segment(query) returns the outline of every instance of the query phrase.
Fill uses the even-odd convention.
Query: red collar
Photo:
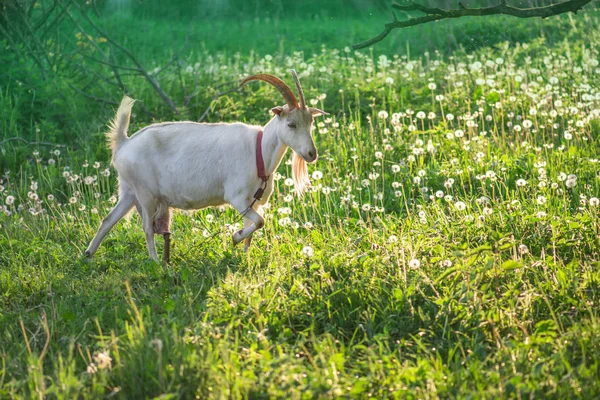
[[[263,156],[262,151],[262,142],[263,130],[259,131],[257,136],[256,151],[256,164],[259,178],[264,182],[268,182],[267,181],[269,177],[266,174]]]

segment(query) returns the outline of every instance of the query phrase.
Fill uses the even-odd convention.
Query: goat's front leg
[[[244,250],[246,253],[249,249],[251,245],[253,234],[254,233],[250,233],[244,240]],[[252,219],[251,221],[248,217],[244,217],[244,227],[249,227],[252,223]],[[255,210],[258,214],[262,216],[263,214],[262,209],[262,205],[258,205]]]
[[[244,250],[246,253],[249,249],[252,241],[253,234],[254,233],[250,234],[244,239]],[[244,217],[244,228],[250,227],[251,226],[253,222],[248,217]]]
[[[264,220],[262,216],[257,212],[253,209],[250,209],[245,216],[244,224],[244,228],[238,231],[233,234],[233,241],[234,245],[236,245],[245,239],[251,236],[256,230],[261,229],[264,225]],[[247,206],[242,205],[232,204],[240,213],[244,212]],[[249,246],[249,240],[245,249],[246,251]],[[252,222],[251,225],[245,221]]]

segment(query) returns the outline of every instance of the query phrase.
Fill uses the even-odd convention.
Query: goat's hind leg
[[[100,244],[106,235],[115,224],[129,212],[134,205],[135,201],[135,196],[132,192],[126,191],[122,191],[117,204],[104,219],[99,229],[84,254],[88,257],[92,257],[97,250]]]
[[[170,230],[171,218],[171,211],[168,206],[163,204],[159,204],[154,222],[154,232],[157,234],[162,234],[164,239],[163,256],[163,263],[168,264],[170,259],[171,234]]]
[[[165,264],[169,264],[170,260],[170,256],[171,238],[171,234],[170,232],[167,232],[163,233],[164,242],[163,251],[163,263]]]
[[[136,193],[136,196],[139,202],[141,213],[143,228],[147,246],[150,257],[155,261],[159,261],[158,258],[154,237],[155,232],[154,227],[154,222],[157,206],[156,200],[150,196],[140,195],[142,193]]]

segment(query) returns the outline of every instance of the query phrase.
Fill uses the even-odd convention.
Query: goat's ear
[[[282,106],[275,106],[277,107],[273,107],[271,110],[274,114],[280,116],[284,109]]]
[[[330,114],[322,110],[316,108],[310,107],[308,109],[314,117],[315,116],[329,115]]]

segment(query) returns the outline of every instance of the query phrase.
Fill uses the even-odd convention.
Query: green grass
[[[33,110],[36,114],[69,112],[82,118],[62,124],[52,117],[29,120],[28,126],[21,126],[27,97],[17,88],[7,88],[0,98],[5,138],[18,134],[68,144],[67,148],[26,147],[13,143],[2,145],[0,186],[0,398],[100,398],[278,398],[594,398],[600,391],[599,258],[600,238],[599,171],[600,81],[597,29],[579,30],[559,43],[531,39],[526,45],[501,43],[472,52],[386,57],[328,49],[314,54],[250,54],[199,52],[188,56],[192,71],[166,73],[159,82],[174,94],[182,78],[189,90],[197,76],[205,87],[250,73],[258,67],[282,75],[289,66],[313,71],[302,79],[307,96],[333,115],[317,122],[315,138],[321,159],[312,167],[314,189],[299,199],[285,183],[290,166],[282,165],[265,223],[247,254],[230,244],[237,217],[231,208],[177,213],[173,221],[173,264],[167,267],[148,260],[139,216],[121,222],[108,236],[92,261],[80,256],[104,216],[113,205],[116,181],[102,137],[102,126],[114,110],[68,98],[71,109]],[[267,122],[269,108],[282,100],[272,88],[259,84],[224,97],[215,102],[211,120]],[[134,95],[155,112],[164,112],[159,99],[139,81],[128,77]],[[188,117],[193,118],[210,103],[211,91],[192,101]],[[136,104],[131,132],[151,122]],[[132,44],[151,38],[135,35]],[[219,231],[215,240],[204,238]]]
[[[133,49],[138,49],[143,62],[162,62],[184,43],[184,38],[188,36],[187,55],[194,57],[196,52],[219,49],[219,53],[231,56],[238,52],[244,55],[258,51],[261,55],[270,54],[276,57],[300,51],[309,56],[320,53],[323,46],[332,49],[341,49],[367,40],[379,34],[387,23],[392,22],[392,15],[374,11],[357,15],[325,15],[315,14],[303,16],[283,14],[278,16],[264,15],[241,18],[209,18],[179,17],[175,23],[169,18],[162,19],[138,17],[134,14],[116,13],[104,15],[96,21],[118,40]],[[578,16],[561,15],[548,20],[534,19],[520,19],[504,16],[492,16],[484,18],[467,18],[448,20],[396,30],[376,46],[362,51],[366,53],[383,54],[412,54],[418,56],[425,52],[439,51],[446,54],[462,48],[469,52],[484,47],[495,46],[505,41],[514,42],[528,41],[542,35],[550,44],[579,36],[587,24],[595,24],[590,20],[597,16],[597,10],[590,10]],[[399,13],[398,18],[418,17],[422,14]]]

